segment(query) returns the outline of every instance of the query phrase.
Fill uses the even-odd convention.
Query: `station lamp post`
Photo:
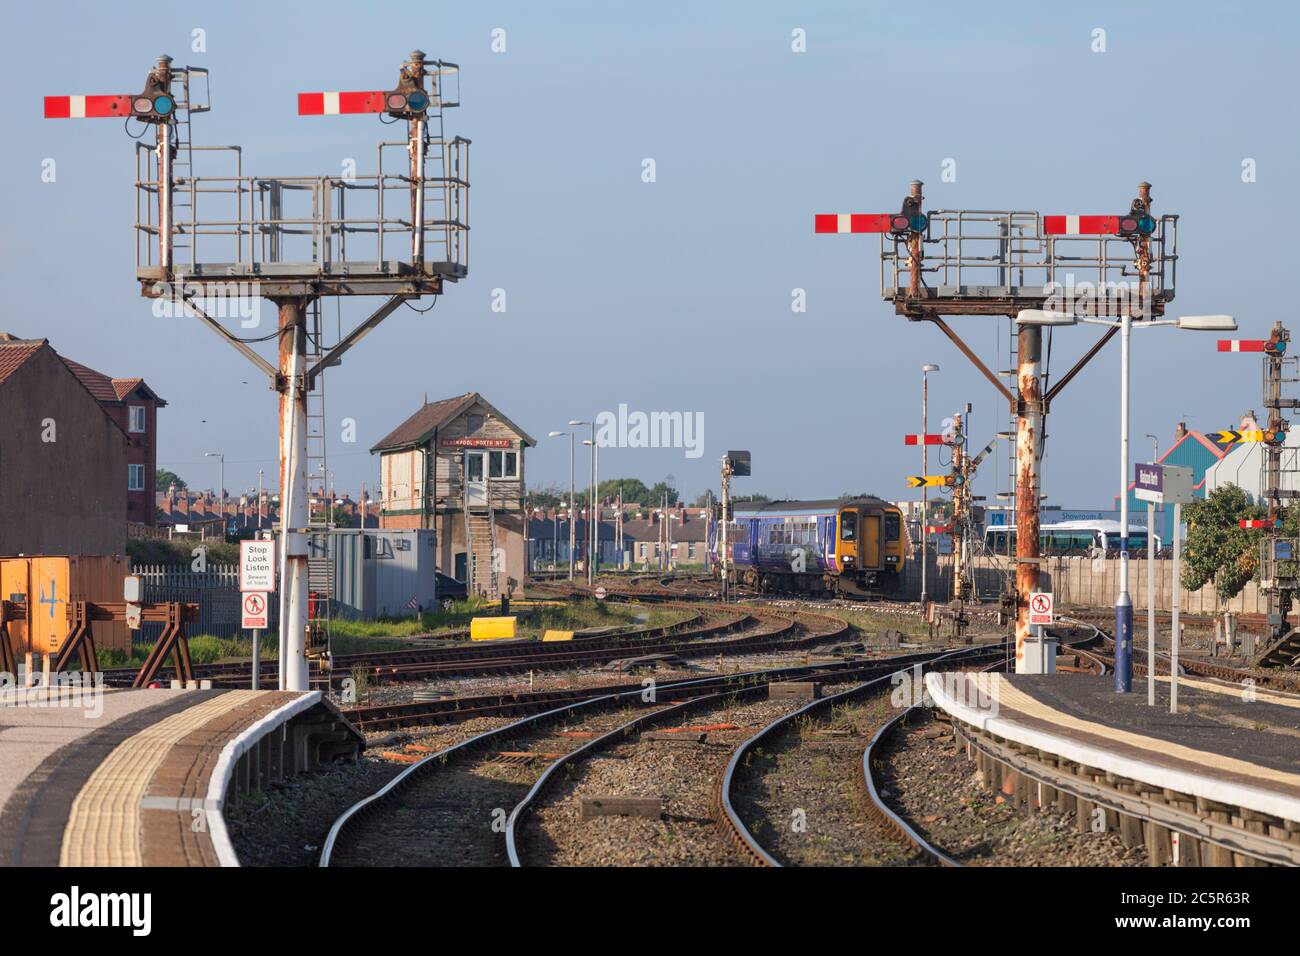
[[[1116,628],[1115,691],[1121,694],[1132,690],[1132,640],[1133,608],[1129,590],[1128,536],[1129,434],[1130,350],[1131,331],[1135,324],[1128,310],[1116,320],[1041,310],[1021,310],[1016,320],[1019,325],[1050,326],[1073,325],[1080,322],[1118,328],[1121,334],[1120,457],[1120,589],[1115,606]],[[1141,320],[1136,323],[1137,328],[1168,326],[1197,331],[1233,331],[1238,328],[1233,317],[1226,315],[1182,316],[1175,319]]]
[[[591,507],[588,511],[588,523],[586,548],[587,552],[585,564],[586,564],[589,584],[592,580],[590,571],[591,561],[591,551],[590,547],[591,537],[591,527],[590,523]],[[571,427],[590,426],[592,437],[591,443],[594,447],[595,428],[594,421],[590,422],[582,420],[570,420],[567,424]],[[589,475],[590,483],[594,486],[594,459],[589,466]],[[589,493],[589,505],[594,505],[594,487]],[[584,439],[583,444],[589,444]]]
[[[594,437],[594,423],[592,427],[593,436],[592,440],[583,440],[583,444],[591,447],[591,511],[589,515],[589,549],[587,567],[589,585],[594,584],[599,552],[599,531],[600,511],[598,487],[599,483],[599,463],[598,446]]]
[[[569,570],[568,577],[571,582],[574,577],[574,560],[575,534],[573,517],[575,508],[574,432],[552,431],[548,433],[548,437],[563,437],[567,435],[570,441],[570,480],[569,519]]]
[[[928,597],[927,584],[928,542],[928,484],[922,483],[922,511],[920,525],[921,549],[921,592],[920,596],[922,615],[926,615]],[[922,421],[921,433],[924,437],[928,432],[928,373],[940,371],[937,364],[927,363],[921,366],[923,380],[922,389]],[[928,474],[928,444],[923,436],[920,442],[922,455],[922,476]]]
[[[224,481],[224,452],[205,452],[203,457],[217,457],[219,460],[219,489],[220,511],[222,535],[222,540],[225,541],[226,525],[225,505],[226,499]]]

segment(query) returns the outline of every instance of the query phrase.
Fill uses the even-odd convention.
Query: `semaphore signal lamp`
[[[176,111],[176,101],[155,77],[151,76],[143,93],[132,98],[132,113],[136,118],[148,123],[163,123],[171,121]]]
[[[928,219],[922,211],[920,198],[909,196],[904,199],[902,208],[900,212],[890,217],[890,232],[896,236],[905,236],[924,233],[928,226]]]
[[[430,98],[426,92],[412,84],[385,94],[385,110],[392,116],[404,118],[412,118],[426,113],[430,104]]]
[[[1148,237],[1154,233],[1156,226],[1156,221],[1150,214],[1149,203],[1141,198],[1133,199],[1129,213],[1118,217],[1118,234],[1123,237]]]

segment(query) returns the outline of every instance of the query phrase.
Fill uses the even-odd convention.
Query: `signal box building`
[[[424,405],[370,450],[380,456],[380,528],[429,528],[437,533],[437,570],[466,583],[470,592],[493,597],[521,592],[525,574],[525,521],[523,508],[526,450],[537,442],[478,393],[474,392]]]

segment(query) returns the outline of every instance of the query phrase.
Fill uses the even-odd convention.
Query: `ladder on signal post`
[[[335,564],[337,557],[337,544],[332,533],[335,526],[333,489],[328,469],[325,398],[325,371],[323,368],[306,394],[306,469],[309,482],[319,474],[321,482],[320,506],[309,510],[308,526],[312,533],[308,563],[309,614],[310,630],[308,649],[310,655],[327,663],[332,659],[331,633],[332,605],[335,594]],[[309,307],[306,357],[309,364],[317,364],[326,352],[320,299],[314,299]]]

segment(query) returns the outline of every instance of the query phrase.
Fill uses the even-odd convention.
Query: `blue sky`
[[[386,88],[411,48],[462,64],[462,109],[448,113],[451,128],[472,140],[471,273],[426,316],[401,309],[328,375],[329,418],[356,418],[358,441],[329,448],[339,486],[374,485],[379,465],[365,450],[428,398],[478,390],[541,441],[527,461],[530,485],[568,481],[567,443],[546,432],[618,407],[704,413],[705,454],[694,460],[673,449],[603,449],[602,472],[657,481],[670,474],[689,497],[717,484],[717,458],[728,448],[752,449],[755,475],[736,484],[777,496],[817,497],[862,490],[898,498],[919,463],[900,435],[917,430],[921,363],[938,362],[929,397],[934,420],[971,401],[978,445],[1006,424],[997,394],[935,329],[898,318],[878,294],[874,238],[813,236],[814,212],[894,210],[912,177],[926,180],[927,206],[1105,213],[1125,210],[1138,180],[1151,180],[1157,211],[1180,213],[1177,313],[1229,312],[1256,338],[1281,317],[1290,267],[1271,237],[1297,214],[1295,91],[1296,9],[1285,3],[1092,4],[1064,9],[1039,3],[377,4],[6,4],[1,70],[5,89],[0,274],[7,332],[49,339],[60,352],[112,375],[143,375],[170,404],[160,417],[161,461],[197,486],[216,486],[216,466],[202,452],[224,449],[232,493],[275,471],[275,398],[249,364],[192,320],[155,318],[133,280],[133,150],[118,121],[43,121],[42,94],[136,91],[159,52],[211,70],[213,112],[195,118],[196,143],[243,145],[246,171],[271,175],[335,174],[344,156],[368,157],[389,131],[373,117],[298,118],[294,94],[301,90]],[[1180,417],[1202,431],[1231,425],[1260,402],[1257,360],[1215,354],[1212,335],[1162,329],[1135,334],[1133,435],[1143,451],[1150,431],[1167,447]],[[1118,349],[1113,344],[1057,400],[1050,419],[1044,490],[1065,507],[1101,507],[1117,485]],[[1005,365],[1006,320],[961,317],[953,323],[994,368]],[[1097,333],[1082,327],[1056,332],[1051,371],[1060,376]],[[1002,466],[986,467],[978,491],[991,495],[1005,483]],[[791,313],[791,289],[807,290],[807,313]],[[344,302],[344,325],[374,302]],[[43,159],[57,160],[57,182],[41,182]],[[205,30],[207,52],[190,52],[192,29]],[[793,29],[806,30],[807,53],[791,52]],[[490,310],[494,288],[506,289],[507,312]],[[939,180],[944,159],[957,160],[956,182]],[[506,53],[492,53],[492,29],[505,29]],[[656,160],[657,182],[640,180],[645,157]],[[1106,30],[1106,53],[1092,53],[1093,29]],[[1242,182],[1243,159],[1256,160],[1257,182]]]

